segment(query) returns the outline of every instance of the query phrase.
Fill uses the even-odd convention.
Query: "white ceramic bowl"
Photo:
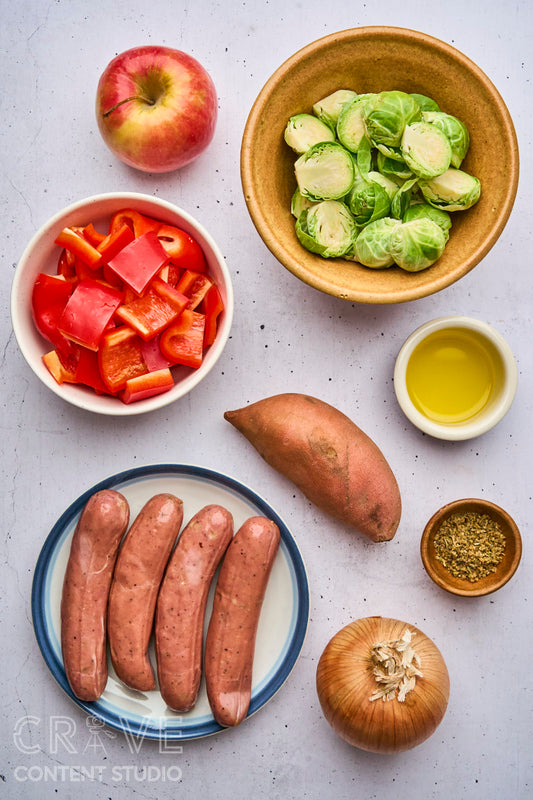
[[[516,393],[518,374],[513,354],[507,342],[495,329],[485,322],[465,316],[448,316],[431,320],[415,330],[404,343],[397,357],[394,372],[394,388],[399,405],[409,420],[422,431],[436,438],[455,441],[474,438],[490,430],[501,420],[510,408]],[[415,348],[432,333],[440,330],[457,328],[475,332],[485,339],[494,350],[499,361],[499,369],[502,379],[492,392],[486,404],[477,414],[462,422],[448,423],[437,422],[424,415],[414,404],[409,394],[406,383],[406,374],[407,366]]]
[[[229,271],[217,244],[201,224],[185,211],[166,201],[149,195],[124,192],[97,195],[80,200],[54,215],[35,234],[23,252],[15,272],[11,294],[11,315],[14,332],[21,351],[28,364],[40,380],[52,391],[66,401],[82,409],[107,415],[126,416],[148,412],[166,406],[190,392],[212,369],[222,352],[229,336],[233,314],[233,289]],[[95,394],[92,389],[80,385],[68,384],[58,385],[40,358],[53,347],[41,337],[33,323],[31,309],[32,288],[37,274],[41,272],[55,273],[60,249],[53,241],[65,226],[85,225],[92,221],[97,228],[99,223],[106,224],[114,212],[124,208],[132,208],[144,214],[181,228],[193,236],[202,247],[208,264],[208,270],[218,286],[224,305],[215,341],[206,352],[202,365],[196,370],[184,367],[172,367],[176,385],[165,393],[126,405],[115,397]]]

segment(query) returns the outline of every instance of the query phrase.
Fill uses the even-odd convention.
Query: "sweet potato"
[[[266,398],[238,410],[226,412],[223,417],[246,437],[268,464],[295,484],[311,502],[327,514],[362,533],[375,542],[391,540],[397,529],[401,514],[401,501],[399,489],[393,472],[377,445],[342,412],[321,400],[303,394],[287,393]]]

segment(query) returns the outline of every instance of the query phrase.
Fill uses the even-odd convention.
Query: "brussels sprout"
[[[313,146],[298,158],[295,164],[295,173],[298,186],[302,195],[311,200],[318,200],[339,199],[347,195],[353,185],[355,174],[355,166],[351,155],[342,145],[336,142],[322,142]]]
[[[304,153],[312,146],[320,142],[331,141],[335,141],[335,133],[331,127],[314,116],[309,114],[302,113],[293,116],[289,119],[284,132],[284,137],[285,141],[296,153],[300,154]]]
[[[391,201],[391,216],[397,219],[401,220],[403,217],[412,200],[413,192],[417,190],[417,178],[412,178],[401,185]]]
[[[349,102],[357,97],[357,92],[347,89],[339,89],[316,103],[312,107],[313,113],[321,120],[333,128],[335,128],[340,114],[344,106]]]
[[[366,177],[370,180],[380,184],[385,189],[390,201],[394,196],[399,188],[397,183],[380,172],[378,171],[372,170],[368,172]]]
[[[411,97],[416,101],[422,111],[441,111],[438,105],[433,99],[421,94],[415,93],[411,93]]]
[[[459,168],[468,150],[470,142],[469,133],[464,123],[452,115],[441,112],[424,112],[423,119],[432,124],[444,133],[450,142],[452,152],[451,165],[456,168]]]
[[[428,179],[438,176],[447,170],[451,163],[452,151],[450,143],[446,135],[437,127],[428,122],[419,121],[405,126],[402,138],[401,148],[404,160],[414,174],[424,179]]]
[[[363,226],[377,219],[387,216],[390,209],[390,200],[387,192],[383,186],[379,183],[371,180],[367,180],[360,175],[356,175],[353,186],[346,198],[347,205],[354,217],[355,221],[359,226]]]
[[[325,258],[342,256],[353,246],[357,233],[357,228],[355,222],[346,205],[338,200],[326,200],[304,210],[296,222],[296,233],[303,246]]]
[[[308,199],[303,196],[297,187],[291,199],[291,214],[297,219],[300,215],[303,210],[311,207],[317,203]]]
[[[380,153],[392,161],[404,162],[403,157],[401,146],[394,147],[381,143],[373,145],[376,147],[378,153]]]
[[[449,211],[465,210],[474,205],[479,199],[481,191],[481,185],[478,178],[456,168],[450,167],[446,172],[428,181],[420,180],[419,186],[426,201],[434,207]]]
[[[452,224],[450,213],[434,207],[424,202],[418,202],[408,207],[403,217],[403,222],[407,222],[416,219],[423,218],[428,218],[436,222],[443,231],[447,240],[449,237],[449,231]]]
[[[353,250],[353,258],[365,266],[377,269],[388,268],[394,264],[394,260],[391,254],[391,237],[394,230],[401,225],[400,221],[385,216],[365,226],[356,238]]]
[[[410,272],[417,272],[428,267],[437,261],[443,253],[446,243],[445,235],[437,223],[427,218],[422,218],[399,224],[391,233],[390,252],[396,264],[403,269]]]
[[[412,178],[413,174],[403,159],[393,159],[387,156],[382,152],[378,152],[376,161],[377,169],[382,175],[403,181]]]
[[[373,95],[368,94],[359,95],[343,107],[339,117],[336,128],[337,139],[350,151],[356,153],[361,143],[366,137],[366,129],[363,119],[363,115],[366,101]]]
[[[384,91],[370,97],[364,105],[364,118],[367,134],[375,146],[383,145],[387,147],[399,147],[405,126],[422,118],[422,113],[418,104],[409,94],[401,91]]]

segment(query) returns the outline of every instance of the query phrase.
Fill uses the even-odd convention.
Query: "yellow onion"
[[[324,649],[317,668],[317,692],[324,716],[338,735],[352,745],[364,750],[380,753],[396,753],[410,749],[420,744],[432,734],[440,723],[446,711],[449,695],[449,676],[443,657],[434,642],[417,628],[399,620],[376,616],[355,620],[336,633]],[[383,652],[391,652],[385,645],[399,643],[400,651],[404,647],[410,647],[411,665],[405,669],[406,675],[399,683],[399,691],[392,689],[386,666],[392,661],[382,662]],[[379,696],[388,689],[389,697]],[[374,647],[380,643],[384,645],[381,649]]]

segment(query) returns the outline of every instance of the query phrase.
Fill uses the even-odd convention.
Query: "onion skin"
[[[324,650],[317,666],[317,691],[321,707],[326,719],[338,735],[350,744],[360,749],[377,753],[397,753],[411,749],[426,740],[436,729],[444,716],[448,703],[450,686],[447,668],[441,653],[431,639],[414,626],[398,620],[376,616],[357,620],[349,624],[334,635]],[[407,628],[415,634],[412,644],[420,658],[423,677],[417,677],[414,689],[406,695],[405,701],[379,699],[372,701],[368,700],[376,692],[377,684],[373,675],[372,648],[378,642],[399,639]]]

